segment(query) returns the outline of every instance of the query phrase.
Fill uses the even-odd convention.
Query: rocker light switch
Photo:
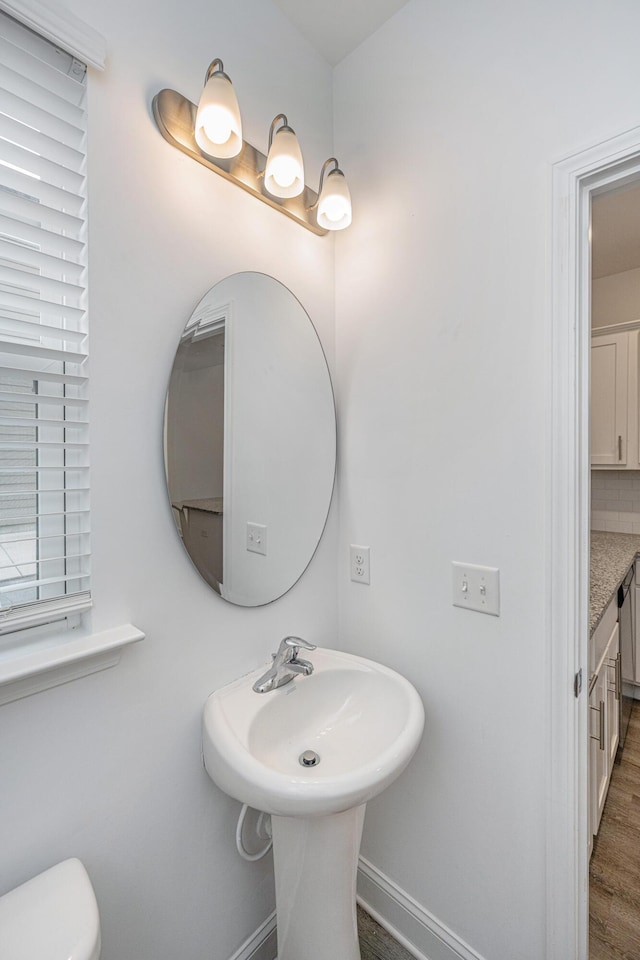
[[[456,562],[452,562],[453,586],[453,604],[457,606],[496,616],[500,614],[499,569]]]

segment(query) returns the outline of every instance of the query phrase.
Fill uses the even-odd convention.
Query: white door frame
[[[590,212],[592,195],[640,176],[640,127],[552,165],[552,263],[547,395],[550,399],[547,440],[548,465],[547,502],[547,581],[548,693],[547,706],[549,751],[547,821],[547,960],[588,960],[588,826],[587,817],[589,581],[590,481],[589,444],[590,271]],[[576,700],[573,687],[574,677],[582,668],[582,692]]]

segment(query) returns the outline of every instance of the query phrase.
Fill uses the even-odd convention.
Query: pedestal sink
[[[424,726],[424,709],[416,690],[404,677],[378,663],[338,651],[318,648],[310,656],[315,671],[267,693],[257,693],[251,688],[264,669],[248,675],[214,692],[205,703],[203,723],[204,764],[212,780],[230,796],[272,816],[279,960],[359,960],[355,905],[357,863],[366,802],[387,787],[406,767],[418,746]]]

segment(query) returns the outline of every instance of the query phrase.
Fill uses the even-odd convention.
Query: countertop
[[[590,579],[590,636],[593,634],[605,610],[632,563],[640,551],[640,535],[591,531]]]

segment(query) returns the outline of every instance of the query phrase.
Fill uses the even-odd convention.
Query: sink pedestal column
[[[276,893],[278,960],[360,960],[356,914],[356,880],[358,860],[366,804],[332,815],[307,818],[272,816],[272,824]]]

